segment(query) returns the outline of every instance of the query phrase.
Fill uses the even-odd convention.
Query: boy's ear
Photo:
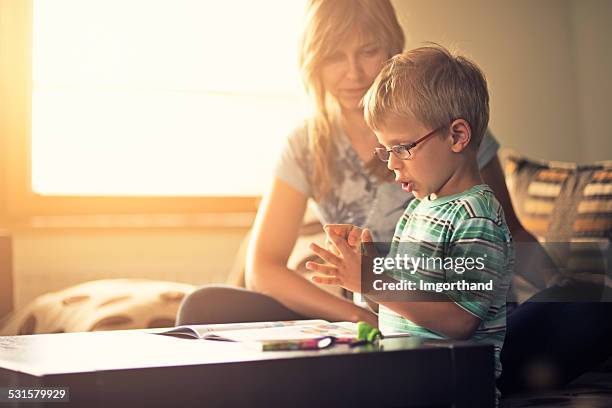
[[[471,140],[471,129],[469,124],[466,120],[462,119],[457,119],[452,122],[450,126],[451,135],[453,143],[451,148],[453,152],[457,153],[461,152],[468,147]]]

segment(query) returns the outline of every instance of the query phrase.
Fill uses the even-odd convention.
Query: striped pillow
[[[505,167],[507,182],[518,217],[526,229],[548,242],[563,242],[601,240],[610,241],[612,237],[612,161],[600,162],[590,165],[581,166],[571,163],[534,161],[512,154],[506,158]]]
[[[517,155],[509,155],[505,162],[506,179],[516,213],[524,227],[546,242],[545,248],[558,267],[555,281],[560,283],[569,279],[609,286],[609,261],[610,241],[612,237],[612,161],[603,162],[582,166],[570,163],[532,161]],[[576,298],[584,294],[573,294]]]

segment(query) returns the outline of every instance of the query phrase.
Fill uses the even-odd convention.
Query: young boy
[[[506,298],[512,273],[513,251],[510,233],[506,224],[501,206],[488,186],[482,182],[475,155],[488,124],[489,113],[487,84],[482,73],[475,64],[463,57],[454,55],[441,46],[434,45],[420,48],[397,55],[387,62],[364,98],[366,121],[374,131],[382,147],[376,149],[376,154],[394,173],[403,190],[413,193],[416,199],[411,201],[398,223],[390,252],[381,264],[386,265],[385,272],[377,277],[377,288],[384,293],[372,298],[379,306],[379,326],[382,331],[405,331],[424,338],[454,338],[491,343],[495,346],[496,377],[502,372],[499,357],[506,330]],[[312,243],[311,249],[325,260],[326,264],[308,263],[307,268],[325,275],[313,278],[314,282],[340,285],[353,292],[366,293],[373,288],[362,288],[360,251],[355,244],[360,240],[371,241],[370,231],[349,225],[350,233],[340,235],[336,232],[348,228],[342,225],[325,228],[335,247],[329,251]],[[393,292],[396,296],[398,286],[403,297],[384,296]],[[432,291],[436,285],[446,288],[443,292]],[[399,262],[406,254],[411,262]]]

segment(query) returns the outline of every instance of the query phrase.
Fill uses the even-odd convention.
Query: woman
[[[349,223],[370,228],[376,241],[390,241],[396,223],[412,197],[400,189],[393,181],[393,175],[383,163],[373,158],[372,152],[378,144],[375,136],[365,123],[360,101],[378,73],[384,61],[404,49],[404,35],[389,0],[311,0],[308,7],[307,22],[300,49],[300,65],[304,84],[314,102],[315,114],[289,136],[276,169],[276,175],[259,208],[247,256],[246,279],[248,290],[221,286],[201,288],[185,299],[179,312],[177,324],[212,323],[281,320],[305,318],[321,318],[333,321],[365,321],[375,325],[378,319],[373,312],[355,305],[352,301],[332,295],[287,268],[287,261],[295,243],[309,198],[314,198],[322,223]],[[522,226],[514,213],[497,155],[498,144],[488,131],[479,150],[478,159],[483,179],[495,192],[504,209],[507,222],[515,240],[537,242]]]

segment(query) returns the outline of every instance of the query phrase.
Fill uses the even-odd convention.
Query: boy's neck
[[[452,195],[464,192],[477,185],[485,183],[484,182],[481,176],[475,154],[467,156],[463,162],[451,175],[438,191],[435,193],[438,198]]]

